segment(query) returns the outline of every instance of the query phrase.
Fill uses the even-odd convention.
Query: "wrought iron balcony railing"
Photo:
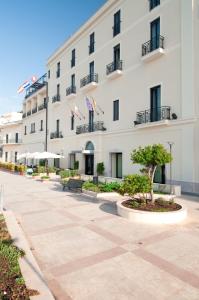
[[[80,80],[80,87],[84,87],[84,86],[88,85],[88,84],[93,82],[98,83],[98,74],[96,73],[92,73],[94,74],[90,74],[86,76]]]
[[[60,131],[61,132],[58,131],[54,131],[56,132],[51,132],[50,136],[50,140],[51,139],[63,138],[62,132]]]
[[[164,120],[170,120],[171,118],[171,107],[169,106],[164,106],[153,109],[150,109],[138,112],[137,111],[136,117],[136,121],[134,121],[134,125],[137,125],[145,123],[154,122]]]
[[[113,72],[117,70],[118,70],[122,71],[123,67],[123,62],[122,60],[118,60],[118,61],[113,62],[107,65],[106,68],[106,74],[108,75]]]
[[[38,111],[40,111],[44,109],[45,108],[45,104],[44,103],[38,106]]]
[[[92,124],[87,124],[81,125],[76,127],[76,134],[80,134],[92,132],[99,131],[106,131],[106,128],[104,126],[104,122],[102,121],[97,121],[99,122],[95,122]]]
[[[31,114],[31,110],[27,111],[27,116],[30,116]]]
[[[76,86],[71,86],[67,88],[66,91],[66,96],[70,95],[71,94],[76,94]]]
[[[142,45],[142,56],[144,56],[159,48],[165,49],[164,48],[164,37],[160,35],[150,40]]]
[[[28,98],[29,97],[43,87],[47,84],[47,74],[45,74],[41,77],[29,87],[26,91],[25,99],[26,98]]]
[[[22,118],[26,118],[26,113],[23,113],[22,116]]]
[[[56,95],[52,97],[52,103],[59,102],[60,102],[61,98],[60,100],[60,95]]]
[[[36,132],[35,128],[34,130],[33,128],[30,132],[30,134],[32,134]]]
[[[37,111],[37,107],[36,107],[32,109],[32,114],[36,113]]]

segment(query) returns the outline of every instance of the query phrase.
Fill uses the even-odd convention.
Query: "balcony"
[[[160,36],[153,38],[155,39],[150,40],[142,45],[142,60],[146,62],[149,62],[165,54],[164,47],[164,37],[160,35]]]
[[[26,118],[26,113],[23,113],[22,116],[23,119]]]
[[[56,95],[52,97],[52,103],[54,103],[58,102],[59,103],[61,99],[60,100],[60,95]]]
[[[148,124],[148,123],[164,121],[172,119],[171,118],[171,107],[169,106],[163,106],[158,108],[145,110],[143,111],[137,112],[136,117],[136,121],[134,121],[134,124],[135,126],[143,124]],[[165,122],[163,122],[161,123],[165,124]]]
[[[26,99],[39,90],[47,84],[47,74],[45,74],[41,77],[35,82],[26,90],[26,94],[25,97]]]
[[[71,86],[67,88],[66,91],[66,95],[68,99],[71,98],[71,99],[75,97],[76,95],[76,86]]]
[[[104,122],[102,121],[97,121],[99,122],[95,122],[92,124],[87,124],[81,125],[76,127],[76,134],[82,134],[91,132],[102,131],[106,131],[106,128],[104,126]]]
[[[27,116],[30,116],[31,114],[31,110],[27,111]]]
[[[38,111],[40,111],[44,109],[45,108],[45,104],[44,103],[38,106]]]
[[[36,130],[34,129],[33,128],[30,132],[30,134],[32,134],[36,133]]]
[[[37,111],[37,107],[36,107],[32,109],[32,114],[36,113]]]
[[[86,76],[80,80],[80,86],[83,90],[88,91],[93,89],[97,87],[98,83],[98,74],[94,73],[95,74],[90,74]]]
[[[55,132],[51,132],[50,137],[50,139],[54,139],[63,138],[62,132],[56,131]]]
[[[113,62],[107,65],[106,68],[106,73],[108,78],[113,79],[114,79],[122,75],[123,71],[122,73],[123,67],[123,62],[122,60],[118,60],[118,61]]]

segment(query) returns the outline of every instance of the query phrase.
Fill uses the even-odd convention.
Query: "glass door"
[[[94,130],[94,111],[93,110],[89,110],[89,132],[93,132]]]
[[[150,50],[152,51],[158,48],[159,48],[159,44],[160,30],[160,18],[158,18],[152,22],[151,23],[151,48]]]
[[[89,68],[90,82],[94,81],[94,61],[89,64]]]
[[[93,175],[94,173],[94,155],[92,154],[88,154],[90,155],[85,155],[85,174],[88,175]]]
[[[157,86],[152,88],[151,88],[150,111],[151,112],[150,117],[151,115],[150,120],[152,122],[161,120],[161,86]]]
[[[122,153],[116,153],[116,178],[122,178]]]
[[[120,57],[120,44],[118,44],[118,45],[114,47],[114,70],[115,70],[119,67]]]

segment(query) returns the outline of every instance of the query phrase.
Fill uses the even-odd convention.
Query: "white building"
[[[45,140],[46,134],[46,111],[45,107],[46,91],[47,86],[46,85],[46,74],[45,74],[35,82],[27,89],[25,97],[23,104],[23,153],[30,152],[41,152],[45,151],[46,147],[46,138]]]
[[[199,50],[199,0],[194,0],[110,0],[54,53],[48,60],[49,132],[48,149],[56,153],[64,154],[65,158],[60,161],[61,167],[73,167],[74,160],[78,160],[80,164],[80,172],[88,174],[95,174],[97,162],[105,162],[105,176],[120,177],[138,170],[138,166],[132,166],[130,159],[131,150],[141,146],[156,143],[161,143],[169,149],[168,142],[173,142],[173,182],[181,184],[183,190],[190,192],[199,192],[199,158],[198,154],[199,146],[199,60],[198,56]],[[169,180],[169,165],[159,171],[159,180],[163,182]],[[86,102],[86,96],[95,107],[93,111],[89,111]]]
[[[17,162],[17,158],[19,153],[20,155],[22,148],[22,113],[12,112],[14,113],[9,113],[5,114],[0,117],[0,159],[1,161],[10,162]]]
[[[133,166],[130,157],[131,151],[137,147],[155,143],[160,143],[169,149],[168,141],[173,143],[172,149],[173,155],[173,170],[172,183],[181,184],[183,191],[199,193],[199,54],[199,0],[110,0],[59,48],[52,55],[48,60],[48,82],[46,86],[46,74],[28,89],[23,104],[23,141],[22,152],[31,152],[48,150],[58,154],[63,154],[64,158],[54,163],[63,168],[73,168],[75,159],[79,161],[79,168],[81,173],[90,174],[96,174],[97,163],[104,162],[105,168],[105,176],[116,177],[120,178],[138,171],[140,166]],[[165,165],[156,173],[156,180],[164,183],[170,180],[169,165]],[[48,102],[48,110],[44,108]],[[46,121],[48,129],[46,134]]]

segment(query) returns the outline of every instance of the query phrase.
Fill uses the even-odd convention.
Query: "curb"
[[[19,262],[20,268],[26,284],[28,288],[37,290],[40,294],[36,296],[31,296],[30,299],[33,300],[55,300],[49,288],[48,287],[43,275],[30,249],[30,247],[26,239],[22,230],[18,224],[13,212],[11,211],[4,211],[3,214],[5,218],[8,230],[13,240],[15,245],[19,248],[25,250],[25,257],[20,258]]]

